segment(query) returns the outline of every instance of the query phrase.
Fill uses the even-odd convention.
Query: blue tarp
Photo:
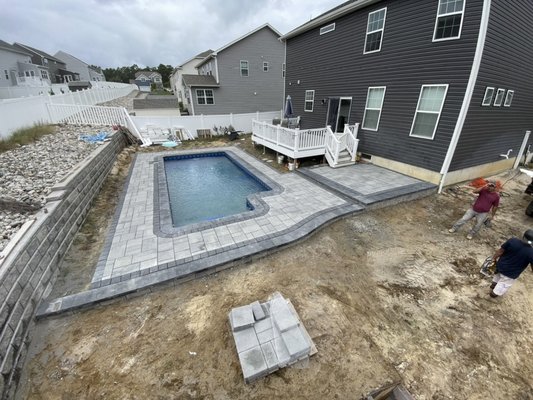
[[[79,138],[81,140],[90,143],[95,143],[104,142],[107,137],[108,137],[108,133],[104,131],[102,131],[97,134],[93,135],[80,135]]]

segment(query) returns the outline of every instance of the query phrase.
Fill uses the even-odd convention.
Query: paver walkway
[[[301,170],[297,173],[281,173],[236,147],[166,153],[163,155],[224,152],[247,169],[273,189],[253,196],[251,200],[255,207],[254,211],[181,228],[174,228],[171,222],[161,153],[142,153],[137,156],[95,272],[90,290],[44,303],[39,309],[38,317],[79,308],[90,304],[137,291],[162,282],[192,279],[251,260],[255,256],[278,249],[305,237],[318,228],[345,215],[361,212],[366,208],[426,195],[436,190],[436,186],[369,164],[362,164],[336,169],[324,166]]]

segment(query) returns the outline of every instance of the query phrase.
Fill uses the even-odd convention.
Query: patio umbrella
[[[293,111],[292,100],[290,95],[288,95],[286,99],[284,110],[284,117],[287,118],[291,118],[293,115]]]

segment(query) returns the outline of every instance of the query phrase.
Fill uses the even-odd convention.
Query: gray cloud
[[[0,0],[0,39],[10,43],[19,42],[40,49],[53,55],[61,49],[89,63],[105,67],[129,66],[135,63],[142,67],[162,64],[178,65],[198,53],[210,48],[217,49],[263,24],[268,22],[281,33],[285,33],[314,17],[343,2],[342,0],[326,0],[314,2],[306,0],[201,0],[197,1],[173,0],[30,0],[24,1]]]

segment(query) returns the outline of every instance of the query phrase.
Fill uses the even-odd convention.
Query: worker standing
[[[458,220],[449,230],[450,233],[454,233],[467,222],[476,217],[476,222],[467,235],[467,239],[472,239],[476,233],[480,230],[487,218],[493,219],[500,203],[500,196],[496,189],[496,185],[494,181],[490,181],[484,186],[476,189],[472,192],[479,194],[476,200],[470,208],[466,212],[461,219]],[[491,215],[489,218],[489,211]]]

